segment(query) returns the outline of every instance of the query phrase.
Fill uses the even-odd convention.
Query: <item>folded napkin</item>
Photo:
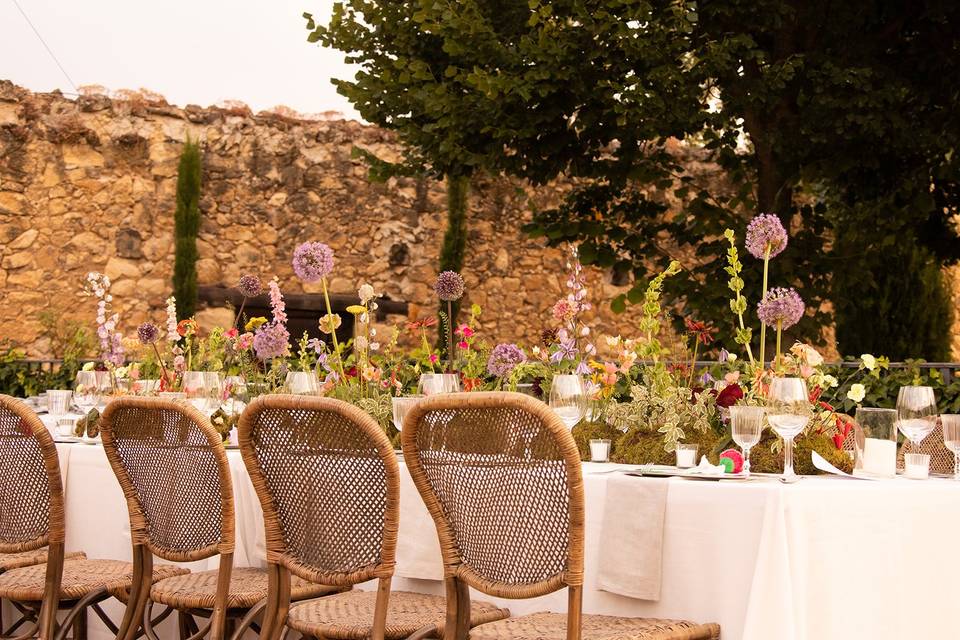
[[[598,578],[598,589],[637,599],[659,601],[661,588],[663,531],[669,481],[665,478],[641,478],[615,474],[608,480],[602,523]]]
[[[699,464],[695,467],[689,469],[686,473],[686,475],[714,475],[723,474],[726,472],[726,468],[722,465],[714,465],[710,464],[706,456],[702,456]]]

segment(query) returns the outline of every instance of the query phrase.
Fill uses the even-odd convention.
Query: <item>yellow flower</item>
[[[877,364],[876,358],[870,354],[861,354],[861,360],[863,365],[866,369],[871,371],[875,369]]]
[[[847,398],[857,403],[862,402],[865,396],[865,385],[857,383],[852,385],[850,389],[847,393]]]
[[[341,326],[342,321],[339,314],[327,314],[319,319],[319,328],[323,333],[332,334],[335,330]]]
[[[267,323],[267,319],[264,317],[253,317],[248,320],[244,327],[246,331],[254,331],[261,326]]]
[[[354,315],[358,315],[362,314],[366,312],[366,307],[362,305],[351,305],[346,308],[346,311]]]

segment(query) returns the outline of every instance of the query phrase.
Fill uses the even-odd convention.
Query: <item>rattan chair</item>
[[[443,629],[446,602],[443,597],[390,591],[395,559],[399,512],[399,473],[396,455],[385,433],[370,416],[350,404],[335,399],[303,396],[273,395],[259,397],[246,408],[239,422],[239,442],[243,458],[263,508],[268,560],[272,573],[271,592],[262,637],[272,640],[281,636],[288,628],[310,637],[329,639],[397,639],[411,637],[436,637]],[[377,592],[352,591],[291,607],[285,586],[291,573],[302,578],[347,587],[377,578]],[[473,603],[472,621],[477,624],[504,618],[508,612],[486,603]]]
[[[57,450],[48,431],[33,411],[20,401],[0,394],[0,551],[5,570],[0,575],[0,598],[13,602],[22,617],[4,634],[10,634],[24,624],[32,625],[15,637],[39,637],[45,640],[65,636],[72,630],[75,638],[85,638],[87,608],[93,610],[114,634],[118,629],[98,605],[114,593],[132,585],[133,564],[109,560],[88,560],[82,553],[64,554],[65,528],[64,497]],[[68,610],[65,619],[58,625],[56,615],[61,608]],[[156,578],[170,576],[174,572],[159,572]]]
[[[902,471],[905,467],[904,454],[915,453],[926,454],[930,456],[930,463],[929,470],[931,474],[946,475],[953,475],[955,458],[953,453],[944,444],[942,424],[938,418],[936,426],[927,437],[923,439],[918,448],[910,440],[905,440],[898,450],[897,461],[897,469]]]
[[[436,524],[443,556],[448,604],[445,640],[581,640],[718,640],[721,628],[716,624],[697,624],[685,621],[581,615],[584,568],[584,498],[580,455],[569,429],[543,402],[518,393],[462,393],[430,396],[411,409],[403,423],[402,442],[406,465]],[[470,611],[460,604],[468,599],[470,587],[496,597],[522,599],[541,596],[567,587],[568,609],[566,614],[539,613],[490,623],[470,630]]]
[[[269,574],[263,569],[233,568],[235,521],[231,475],[221,436],[213,429],[206,417],[189,405],[159,398],[126,397],[113,400],[102,415],[101,431],[104,449],[126,498],[129,513],[135,570],[129,605],[118,638],[133,639],[141,626],[148,637],[156,638],[151,619],[152,603],[164,604],[179,611],[181,636],[193,638],[209,637],[220,640],[237,621],[243,620],[236,633],[241,634],[248,624],[257,628],[252,619],[264,605],[268,591]],[[149,577],[155,555],[170,562],[190,562],[219,555],[219,569],[175,576],[151,584]],[[333,591],[330,587],[298,580],[291,586],[296,598],[318,597]],[[206,618],[206,623],[197,626],[194,617]]]

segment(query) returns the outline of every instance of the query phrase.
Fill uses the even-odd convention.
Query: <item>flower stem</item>
[[[163,378],[167,383],[171,382],[168,378],[168,374],[166,370],[161,356],[155,342],[152,345],[158,360],[159,365],[161,369]]]
[[[339,346],[333,319],[333,314],[328,293],[326,279],[324,276],[321,280],[324,299],[328,316],[330,318],[332,339],[337,359],[337,363],[341,379],[345,385],[348,383],[346,378]]]
[[[694,341],[694,347],[691,364],[690,372],[688,382],[688,387],[692,389],[692,384],[694,376],[698,352],[699,342],[695,336]]]
[[[240,326],[239,322],[240,323],[247,299],[245,295],[242,300],[241,305],[235,318],[234,326],[239,330]]]
[[[452,310],[452,301],[447,300],[447,321],[448,349],[448,368],[450,373],[454,373],[454,343],[452,321],[453,321]]]
[[[762,293],[760,301],[762,303],[764,301],[768,287],[768,279],[769,263],[771,248],[769,242],[765,248],[764,257],[763,277],[762,286]],[[765,354],[765,335],[766,325],[761,322],[760,333],[760,349],[759,360],[761,369],[766,369]]]
[[[781,320],[778,320],[776,330],[776,355],[774,363],[774,368],[778,368],[779,366],[781,350],[781,344],[782,322]]]

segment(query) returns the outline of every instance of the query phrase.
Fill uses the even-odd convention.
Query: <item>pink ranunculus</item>
[[[465,350],[469,348],[469,343],[466,341],[461,341],[457,343],[457,347],[462,350]]]
[[[741,375],[739,371],[727,372],[724,377],[724,381],[728,384],[733,384],[738,383]]]
[[[238,329],[235,327],[231,327],[225,334],[227,338],[233,339],[238,337],[239,333]]]

